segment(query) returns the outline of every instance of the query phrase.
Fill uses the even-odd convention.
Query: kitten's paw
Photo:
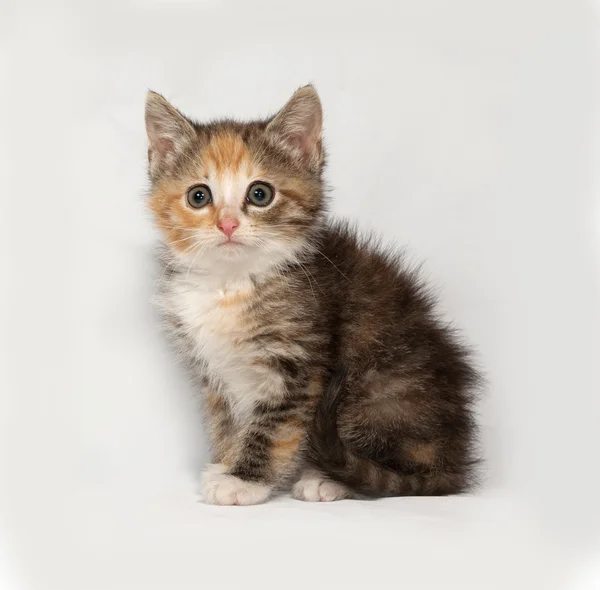
[[[292,493],[293,497],[300,500],[314,502],[329,502],[343,499],[351,497],[351,492],[346,486],[338,482],[323,477],[318,474],[313,474],[309,476],[303,477],[293,486]]]
[[[224,505],[249,505],[262,503],[267,500],[272,489],[260,483],[245,481],[226,472],[227,468],[221,464],[208,465],[202,477],[201,488],[201,492],[204,502],[209,504]]]

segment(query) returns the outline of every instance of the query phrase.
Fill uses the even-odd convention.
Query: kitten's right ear
[[[150,90],[147,96],[145,110],[145,120],[148,139],[148,155],[150,174],[154,179],[159,173],[169,173],[177,157],[191,145],[196,135],[194,128],[191,122],[173,106],[161,95]]]

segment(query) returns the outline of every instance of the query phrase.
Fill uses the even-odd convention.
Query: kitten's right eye
[[[204,185],[198,185],[193,187],[188,191],[187,196],[187,200],[189,205],[194,208],[198,209],[203,207],[212,202],[212,195],[210,190],[208,186]]]

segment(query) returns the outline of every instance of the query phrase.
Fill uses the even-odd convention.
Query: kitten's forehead
[[[217,176],[227,174],[236,174],[245,172],[249,170],[253,163],[253,159],[247,146],[239,134],[231,130],[223,130],[211,136],[208,142],[200,151],[200,161],[205,173],[208,176],[213,175]]]
[[[206,179],[213,192],[213,196],[216,202],[231,205],[242,202],[248,183],[259,178],[264,175],[264,171],[258,164],[240,134],[229,130],[225,130],[213,135],[201,149],[198,156],[199,170],[199,176]]]

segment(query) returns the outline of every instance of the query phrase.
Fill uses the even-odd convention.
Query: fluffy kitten
[[[295,498],[311,501],[329,501],[353,497],[453,494],[467,490],[473,481],[474,420],[471,407],[479,378],[452,332],[437,319],[429,293],[398,257],[383,252],[344,225],[326,218],[323,182],[322,112],[318,95],[312,86],[300,88],[278,114],[269,119],[247,123],[228,120],[199,124],[185,117],[161,96],[150,91],[145,108],[149,143],[150,207],[164,239],[163,268],[158,300],[173,340],[201,391],[214,462],[203,473],[202,494],[208,504],[243,505],[263,502],[274,494],[291,489]]]

